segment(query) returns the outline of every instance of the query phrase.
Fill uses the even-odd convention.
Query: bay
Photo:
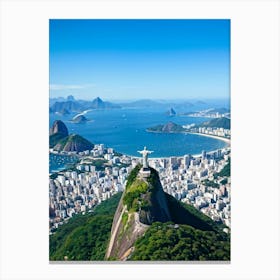
[[[76,163],[78,159],[76,156],[62,155],[58,154],[54,154],[50,153],[49,156],[49,173],[57,172],[66,168],[66,166]]]
[[[181,156],[187,154],[200,154],[202,150],[211,151],[225,147],[227,144],[221,140],[190,134],[184,134],[180,133],[176,134],[166,134],[150,133],[145,130],[148,128],[160,124],[164,124],[170,121],[182,125],[195,123],[196,124],[210,119],[190,117],[181,115],[177,115],[172,117],[166,115],[164,111],[150,108],[126,108],[122,109],[100,110],[94,110],[84,114],[90,121],[84,124],[71,123],[71,119],[75,114],[63,116],[55,114],[50,114],[49,122],[50,128],[55,120],[60,119],[66,124],[70,133],[74,133],[79,134],[95,144],[103,143],[107,147],[111,147],[121,153],[134,156],[140,156],[137,151],[143,149],[144,146],[153,151],[152,157],[160,157]]]

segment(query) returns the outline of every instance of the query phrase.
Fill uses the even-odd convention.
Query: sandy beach
[[[203,136],[212,138],[226,142],[228,145],[229,146],[231,142],[231,140],[227,138],[217,136],[213,135],[198,133],[193,133],[187,132],[190,134],[194,134]],[[168,157],[152,157],[152,155],[148,157],[152,160],[158,160],[167,159],[167,160],[172,156]],[[196,158],[201,156],[201,152],[200,154],[193,154],[192,156]],[[143,157],[140,157],[128,155],[129,156],[132,158],[140,159]],[[210,154],[215,152],[218,150],[212,150],[214,151],[209,151],[208,154]],[[185,156],[173,156],[174,157],[178,158],[182,158]]]
[[[188,132],[190,134],[194,134],[203,136],[212,138],[220,140],[225,142],[229,144],[230,144],[231,140],[230,142],[230,139],[218,136],[207,134],[198,133],[194,133]]]

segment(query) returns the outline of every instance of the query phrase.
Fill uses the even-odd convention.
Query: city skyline
[[[229,98],[230,88],[230,20],[50,20],[50,98],[72,95],[79,99],[92,99],[98,96],[108,100],[124,99],[141,99],[145,98],[156,99]]]

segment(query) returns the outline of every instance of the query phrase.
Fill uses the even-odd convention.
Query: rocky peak
[[[53,124],[50,130],[50,135],[54,135],[54,134],[58,133],[66,137],[69,133],[68,134],[68,130],[65,124],[60,120],[56,120]]]
[[[75,99],[73,95],[69,95],[67,98],[67,101],[74,101]]]
[[[158,221],[163,222],[171,221],[171,216],[163,189],[156,170],[151,168],[151,174],[149,178],[143,179],[141,175],[140,166],[137,166],[131,173],[127,181],[126,189],[120,201],[116,212],[114,218],[112,226],[110,242],[107,250],[106,257],[108,259],[112,258],[122,260],[126,258],[130,254],[133,249],[134,243],[140,236],[142,236],[152,223]]]

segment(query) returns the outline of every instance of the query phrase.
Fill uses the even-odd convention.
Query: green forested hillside
[[[219,235],[212,231],[202,231],[194,228],[188,225],[175,225],[169,222],[165,223],[156,222],[152,224],[150,228],[146,231],[145,235],[138,239],[135,244],[135,249],[130,259],[128,260],[153,260],[155,261],[164,260],[230,260],[230,243],[228,239],[224,239]]]
[[[96,207],[92,213],[88,213],[84,215],[80,214],[72,218],[65,224],[59,227],[55,234],[50,236],[49,252],[50,260],[64,260],[65,256],[69,260],[104,260],[107,245],[110,235],[111,225],[113,220],[114,214],[120,199],[122,193],[118,193],[110,199],[105,201]]]
[[[215,175],[217,176],[226,177],[230,177],[231,175],[230,170],[231,172],[231,162],[230,157],[227,163],[224,167],[220,172]]]
[[[221,118],[216,118],[206,122],[201,123],[203,124],[201,124],[197,126],[206,127],[214,127],[219,128],[230,129],[230,119],[223,117]]]
[[[151,173],[149,178],[147,178],[147,181],[140,178],[136,178],[137,172],[130,175],[123,199],[123,204],[127,206],[127,210],[131,212],[139,212],[139,217],[141,222],[145,224],[150,224],[155,221],[166,222],[170,220],[169,215],[168,206],[163,204],[165,199],[165,194],[163,191],[158,174],[156,170],[152,168],[150,168]],[[137,166],[135,170],[139,170],[141,166]],[[161,199],[157,198],[161,196]]]
[[[215,222],[210,218],[195,208],[191,205],[184,203],[180,202],[170,195],[166,193],[165,193],[167,200],[168,206],[172,217],[171,217],[173,222],[177,224],[186,224],[200,230],[209,231],[213,231],[221,233],[222,235],[226,235],[222,231],[222,230],[225,226],[223,224],[219,224]]]
[[[58,143],[54,146],[54,150],[59,151],[74,152],[81,152],[87,150],[91,150],[94,146],[91,142],[79,135],[75,134],[72,134],[64,138],[57,142]]]
[[[180,202],[171,196],[165,193],[166,202],[170,213],[171,222],[153,222],[144,235],[137,239],[134,245],[135,249],[129,259],[132,260],[230,260],[230,236],[222,231],[225,226],[222,224],[218,224],[192,206]],[[58,228],[54,235],[50,235],[50,260],[96,260],[98,261],[105,260],[106,251],[109,240],[113,218],[121,197],[121,193],[119,193],[94,208],[93,213],[80,214],[73,217],[66,223]],[[137,173],[141,167],[139,164],[130,174],[127,181],[126,192],[125,196],[130,193],[134,194],[136,190]],[[151,168],[152,174],[148,181],[155,189],[159,180],[156,172]],[[131,205],[132,209],[136,205],[134,195],[131,200]],[[151,209],[157,208],[153,200],[149,200],[152,204]],[[140,184],[144,189],[148,186]],[[143,202],[143,208],[141,211],[146,207]]]
[[[49,147],[52,148],[60,141],[65,138],[68,137],[60,133],[56,133],[54,134],[49,136]]]

